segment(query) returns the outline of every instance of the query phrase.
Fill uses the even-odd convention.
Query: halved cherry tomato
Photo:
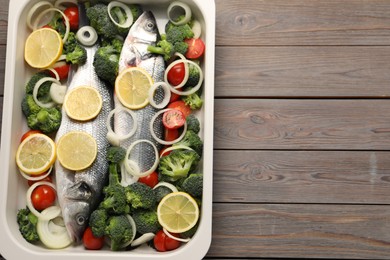
[[[145,184],[152,188],[158,183],[158,176],[157,172],[152,172],[152,173],[144,177],[140,177],[137,181]]]
[[[205,45],[203,41],[199,38],[192,38],[190,39],[185,39],[185,41],[188,45],[188,48],[186,54],[185,52],[185,57],[189,59],[197,59],[203,56],[205,49]]]
[[[40,180],[39,181],[53,182],[52,181],[51,175],[48,175],[48,176]],[[35,183],[38,182],[38,181],[36,181],[28,180],[28,185],[31,186]],[[42,175],[44,175],[48,172],[46,172],[40,175]],[[39,175],[37,176],[36,177],[40,176]]]
[[[65,62],[59,62],[53,69],[58,73],[60,80],[62,80],[67,79],[70,69],[70,64],[69,64]],[[50,72],[53,77],[55,75],[51,72]]]
[[[191,108],[187,105],[185,103],[183,100],[179,100],[171,103],[166,107],[171,108],[178,110],[179,110],[184,114],[185,118],[192,112]]]
[[[186,120],[182,111],[174,109],[170,110],[166,110],[168,111],[164,112],[162,121],[165,128],[172,129],[177,129],[183,126],[184,125]]]
[[[79,24],[79,12],[78,7],[74,6],[69,6],[71,7],[67,7],[64,11],[64,15],[65,14],[69,21],[70,27],[70,29],[74,31],[78,30]]]
[[[38,130],[30,130],[28,131],[22,135],[20,142],[21,142],[27,138],[29,136],[33,134],[42,133],[42,131]]]
[[[55,190],[51,187],[47,185],[40,185],[33,190],[31,197],[32,203],[35,209],[39,211],[43,210],[53,205],[54,205],[54,203],[56,198],[56,194]]]
[[[163,252],[173,250],[179,247],[181,243],[181,242],[171,238],[166,235],[163,231],[164,230],[161,230],[156,233],[156,234],[153,241],[154,243],[154,247],[155,247],[157,251]],[[179,235],[175,234],[171,234],[177,237]]]
[[[176,86],[180,84],[184,80],[185,72],[185,67],[183,61],[182,63],[178,63],[171,68],[168,72],[167,77],[168,81],[172,86]]]
[[[85,231],[84,230],[83,239],[82,237],[84,247],[89,250],[98,250],[102,248],[104,244],[104,236],[100,237],[95,237],[93,234],[91,227],[87,227]]]
[[[170,129],[164,128],[164,140],[169,142],[170,141],[176,140],[179,136],[179,130],[177,129]]]

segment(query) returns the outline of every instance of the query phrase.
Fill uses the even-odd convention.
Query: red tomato
[[[171,103],[180,99],[181,96],[175,93],[171,92],[171,95],[169,103]],[[179,88],[178,90],[180,90]]]
[[[185,72],[185,68],[184,63],[178,63],[172,67],[168,72],[167,77],[168,81],[172,86],[176,86],[180,84],[184,79]]]
[[[75,31],[78,30],[79,24],[79,12],[78,7],[74,6],[70,6],[72,7],[69,7],[64,10],[64,14],[65,14],[69,21],[70,27],[70,29]]]
[[[156,250],[161,252],[173,250],[179,247],[181,243],[180,242],[169,237],[162,231],[164,230],[161,230],[157,232],[154,238],[154,246],[156,249]],[[176,234],[172,234],[172,235],[177,236]]]
[[[56,194],[55,190],[51,187],[47,185],[40,185],[33,190],[31,197],[32,203],[35,209],[39,211],[43,210],[55,204],[54,203],[56,198]]]
[[[140,177],[137,181],[145,184],[152,188],[158,183],[158,176],[157,172],[152,172],[152,173],[144,177]]]
[[[58,73],[60,80],[62,80],[67,79],[70,69],[70,64],[69,64],[65,62],[59,62],[53,69]],[[51,72],[49,73],[53,76],[55,75]]]
[[[189,39],[186,39],[185,41],[188,45],[188,47],[185,57],[189,59],[197,59],[201,57],[204,53],[205,49],[205,45],[203,41],[199,38],[193,38]]]
[[[163,114],[163,118],[162,120],[165,127],[165,128],[172,129],[177,129],[183,126],[184,125],[186,120],[182,111],[173,109],[175,110],[168,110]]]
[[[52,179],[50,175],[48,175],[48,176],[40,180],[39,181],[53,182],[52,181]],[[35,183],[38,182],[38,181],[36,181],[28,180],[28,185],[31,186]],[[41,174],[39,175],[44,175],[48,172],[44,172],[46,173]]]
[[[86,249],[91,250],[98,250],[102,248],[104,244],[104,236],[100,237],[95,237],[93,234],[91,227],[87,227],[83,235],[83,244]]]
[[[179,137],[179,133],[178,129],[169,129],[165,128],[164,131],[164,140],[170,142],[168,141],[172,141],[178,138]]]
[[[171,152],[172,151],[165,152],[166,149],[170,147],[171,146],[165,146],[165,147],[161,149],[159,153],[160,157],[162,156],[166,156],[170,154]]]
[[[30,130],[28,131],[22,135],[20,142],[21,142],[27,138],[29,136],[33,134],[42,133],[42,131],[38,130]]]
[[[171,108],[178,110],[179,110],[184,114],[185,118],[192,112],[191,108],[187,105],[186,105],[184,101],[180,100],[176,101],[171,103],[166,107]]]

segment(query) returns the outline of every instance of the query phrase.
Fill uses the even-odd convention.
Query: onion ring
[[[178,192],[178,189],[172,184],[168,182],[160,181],[160,182],[156,184],[153,188],[153,189],[157,189],[156,188],[161,186],[165,187],[169,189],[173,192]]]
[[[52,8],[53,6],[50,2],[46,1],[39,1],[41,2],[37,2],[36,4],[32,6],[27,15],[27,25],[33,32],[35,29],[32,20],[34,14],[41,8],[45,6],[47,6],[47,8]]]
[[[133,241],[130,245],[133,247],[135,247],[145,243],[148,242],[154,238],[155,234],[150,232],[151,233],[146,233],[142,235],[138,238],[134,240]]]
[[[127,171],[131,174],[137,177],[143,177],[148,175],[157,169],[159,161],[159,156],[157,148],[151,141],[145,139],[141,139],[132,143],[127,150],[126,156],[124,162]],[[133,161],[128,159],[131,151],[137,144],[142,143],[142,142],[150,144],[153,148],[155,153],[155,161],[151,168],[148,170],[144,172],[140,172],[140,170],[136,171],[135,167],[129,164],[129,162],[133,163]]]
[[[187,239],[181,238],[176,237],[171,234],[164,228],[163,227],[163,232],[169,237],[172,239],[182,242],[186,243],[190,241],[192,239],[190,238],[185,238]]]
[[[69,19],[67,17],[60,9],[56,8],[49,8],[43,11],[39,14],[33,27],[35,31],[37,29],[38,25],[39,22],[44,15],[46,15],[46,13],[54,11],[58,12],[63,16],[65,23],[66,30],[64,35],[62,39],[63,43],[65,43],[69,35],[70,29]]]
[[[93,27],[89,26],[83,26],[77,31],[76,36],[76,37],[81,44],[85,46],[91,46],[95,44],[98,39],[98,36],[96,31]]]
[[[175,25],[182,25],[188,23],[191,19],[192,15],[191,8],[186,4],[181,2],[175,1],[168,6],[167,13],[167,15],[170,21]],[[184,11],[184,18],[178,21],[176,19],[182,15]]]
[[[187,82],[189,77],[189,69],[188,64],[187,62],[183,62],[184,66],[184,77],[181,83],[175,86],[171,86],[168,81],[168,74],[169,72],[173,67],[174,66],[180,63],[180,61],[188,60],[180,53],[175,53],[174,56],[176,56],[180,58],[179,60],[176,60],[169,64],[164,73],[164,80],[170,87],[175,89],[179,89],[184,86]]]
[[[57,211],[50,211],[50,213],[43,214],[38,211],[33,207],[31,197],[32,193],[36,187],[40,186],[41,185],[47,185],[56,190],[56,188],[54,184],[46,181],[39,181],[30,186],[26,194],[26,202],[27,206],[32,213],[40,219],[45,220],[49,220],[54,218],[58,216],[61,214],[61,210],[59,207]]]
[[[184,127],[182,134],[176,139],[172,141],[166,141],[159,138],[158,138],[153,129],[153,127],[154,123],[158,116],[165,112],[169,110],[172,110],[172,108],[167,108],[157,112],[152,118],[150,122],[150,131],[153,138],[158,142],[163,145],[171,145],[175,143],[180,141],[184,136],[187,129],[187,123],[185,120]]]
[[[135,113],[131,110],[127,108],[123,107],[117,107],[110,112],[107,117],[106,124],[108,130],[107,137],[107,138],[111,144],[115,146],[119,146],[120,142],[129,138],[133,135],[134,135],[138,127],[138,124],[136,118],[137,117]],[[120,135],[114,132],[111,126],[111,119],[114,114],[122,111],[126,112],[132,117],[133,123],[133,127],[131,131],[128,134],[124,135]]]
[[[109,3],[107,7],[108,11],[108,14],[112,22],[119,27],[124,28],[129,28],[133,23],[134,19],[131,11],[129,7],[126,5],[120,2],[116,1],[113,1]],[[125,23],[121,24],[117,23],[113,18],[111,14],[111,9],[115,7],[118,7],[123,9],[124,10],[127,17]]]
[[[37,94],[38,96],[38,91],[42,84],[47,81],[50,81],[59,85],[61,85],[61,83],[57,80],[53,78],[49,77],[45,77],[41,79],[35,84],[33,91],[33,96],[35,103],[41,107],[46,108],[50,108],[55,106],[55,103],[53,102],[43,103],[40,101],[38,99]]]
[[[170,88],[168,84],[165,82],[156,82],[150,87],[149,92],[149,104],[158,109],[161,109],[167,106],[170,100],[171,94]],[[160,85],[163,89],[165,94],[164,97],[163,101],[161,101],[158,105],[154,100],[154,94],[157,89]]]
[[[20,174],[26,179],[30,181],[38,181],[42,180],[48,176],[49,176],[53,168],[53,165],[52,165],[47,172],[43,175],[36,176],[34,177],[29,175],[25,173],[19,169]]]

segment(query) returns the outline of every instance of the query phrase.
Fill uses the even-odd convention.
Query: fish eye
[[[150,22],[149,21],[146,25],[146,28],[149,30],[153,30],[155,26],[154,23]]]
[[[86,221],[86,218],[84,216],[80,215],[79,214],[76,218],[76,221],[78,225],[84,225]]]

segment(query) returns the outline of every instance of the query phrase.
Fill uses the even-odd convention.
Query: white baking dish
[[[25,64],[23,54],[25,40],[29,33],[26,23],[26,13],[37,0],[19,0],[9,2],[8,34],[3,112],[0,165],[2,169],[0,176],[0,232],[1,236],[0,251],[1,255],[7,259],[80,259],[87,258],[100,259],[115,258],[138,259],[201,259],[207,252],[211,242],[212,211],[213,121],[214,77],[215,29],[215,3],[211,0],[182,0],[190,5],[194,15],[202,24],[202,37],[206,45],[206,52],[202,65],[205,76],[203,97],[204,105],[199,114],[202,127],[201,135],[204,141],[203,163],[204,185],[200,224],[198,230],[190,242],[173,251],[161,253],[146,246],[140,247],[132,251],[114,252],[108,250],[88,251],[81,246],[75,246],[60,250],[50,250],[43,247],[30,244],[23,239],[19,232],[16,218],[17,210],[26,206],[25,198],[27,183],[20,175],[16,166],[14,157],[22,134],[28,130],[25,119],[21,111],[21,102],[24,95],[24,87],[27,80],[34,72]],[[171,0],[121,0],[125,2],[141,3],[145,9],[152,10],[159,22],[159,26],[163,26],[167,7]]]

